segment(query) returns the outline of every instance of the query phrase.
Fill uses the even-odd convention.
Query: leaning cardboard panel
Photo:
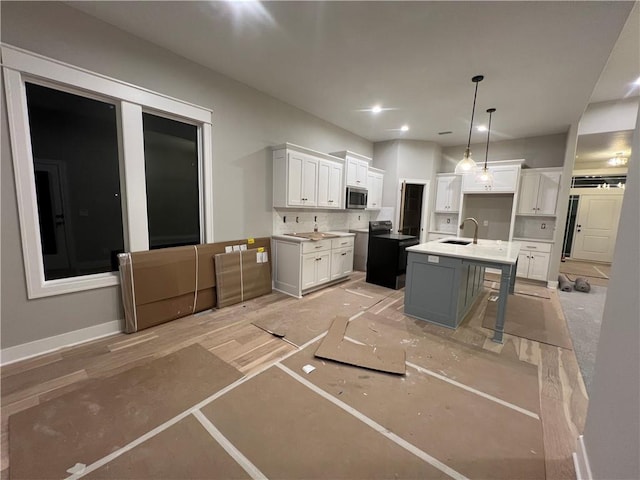
[[[216,285],[216,290],[218,302],[218,308],[242,302],[272,292],[271,272],[268,251],[264,248],[252,249],[215,255]]]
[[[125,316],[125,332],[130,333],[194,313],[196,298],[196,246],[187,246],[124,254],[119,255],[121,283]]]

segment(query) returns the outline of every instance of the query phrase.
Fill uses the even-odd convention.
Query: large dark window
[[[143,119],[147,207],[150,249],[181,245],[199,244],[201,240],[200,225],[200,211],[198,139],[198,130],[196,126],[146,113],[143,113]]]
[[[50,280],[117,270],[116,254],[124,250],[119,167],[116,108],[112,104],[26,82],[26,91],[38,210],[45,279]]]

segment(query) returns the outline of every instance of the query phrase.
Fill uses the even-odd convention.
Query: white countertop
[[[478,244],[460,245],[442,243],[442,241],[433,241],[409,247],[406,250],[410,252],[459,258],[475,260],[480,260],[505,264],[515,264],[517,260],[521,245],[520,242],[511,242],[479,239]],[[466,238],[455,237],[456,239],[472,241],[472,238]]]
[[[285,240],[291,242],[298,243],[316,241],[320,241],[299,237],[292,236],[287,234],[275,234],[271,237],[278,240]],[[325,231],[319,233],[324,233],[334,235],[338,237],[354,237],[355,233],[346,232],[338,231]],[[329,237],[321,240],[329,240],[337,237]]]

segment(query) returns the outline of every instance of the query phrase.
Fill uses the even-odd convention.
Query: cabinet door
[[[314,253],[302,255],[301,289],[303,290],[309,288],[317,284],[316,277],[317,255]]]
[[[557,200],[559,187],[560,177],[561,176],[559,172],[550,172],[548,173],[541,173],[540,176],[539,186],[537,200],[537,208],[536,213],[542,215],[555,215],[556,211]]]
[[[381,209],[382,199],[383,175],[375,172],[369,172],[367,185],[368,191],[367,204],[367,208],[372,209]]]
[[[311,157],[306,157],[303,164],[302,198],[302,205],[307,206],[317,206],[318,167],[318,160]]]
[[[343,208],[344,191],[343,186],[343,176],[344,168],[342,164],[335,163],[331,163],[329,178],[329,197],[327,202],[329,207],[338,209]]]
[[[330,190],[330,186],[331,164],[327,162],[320,161],[318,167],[318,180],[317,207],[326,207],[330,206],[329,204]]]
[[[549,259],[549,253],[532,252],[529,252],[529,261],[528,278],[537,280],[541,280],[546,281],[547,279]]]
[[[435,212],[450,212],[450,195],[451,177],[437,177],[436,187],[436,191]]]
[[[529,261],[530,251],[524,251],[518,254],[518,263],[516,273],[516,277],[522,277],[526,278],[528,275],[529,265]]]
[[[493,183],[489,190],[493,192],[515,192],[517,188],[520,171],[519,167],[496,167],[491,169],[493,174]]]
[[[539,174],[523,174],[521,178],[521,182],[519,194],[518,208],[517,213],[523,215],[533,215],[537,213],[537,200],[539,188]]]
[[[356,181],[357,185],[362,186],[366,186],[367,182],[368,166],[368,162],[361,160],[357,161]]]
[[[450,178],[448,187],[449,207],[446,211],[453,212],[458,212],[460,203],[461,177],[457,175]]]
[[[357,166],[358,160],[356,159],[347,157],[346,162],[346,167],[347,171],[346,178],[346,184],[350,186],[360,186],[357,182],[357,173],[358,168]]]
[[[344,248],[336,249],[332,250],[331,257],[331,280],[333,280],[350,274],[353,270],[353,258],[354,253],[352,247],[346,247]]]
[[[315,255],[316,259],[316,284],[319,284],[330,281],[331,269],[331,251],[325,251]]]
[[[294,152],[288,154],[287,169],[287,205],[292,206],[303,205],[303,175],[305,160],[305,156]]]

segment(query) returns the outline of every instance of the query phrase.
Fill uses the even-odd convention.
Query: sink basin
[[[438,243],[448,244],[461,245],[468,245],[472,243],[471,241],[463,240],[459,240],[451,239],[449,240],[444,240]]]
[[[291,236],[313,240],[320,240],[330,238],[339,238],[339,235],[332,234],[328,233],[318,232],[305,232],[301,233],[290,233],[285,235]]]

